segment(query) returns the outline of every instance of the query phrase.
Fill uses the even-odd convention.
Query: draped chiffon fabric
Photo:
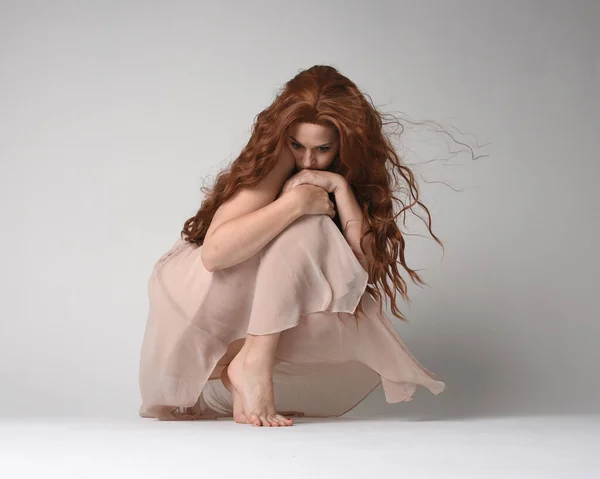
[[[201,258],[201,246],[189,243],[180,238],[155,264],[148,282],[149,311],[140,354],[139,383],[142,400],[139,416],[168,420],[189,420],[232,416],[232,399],[219,377],[226,364],[218,364],[232,342],[245,338],[247,334],[261,335],[281,331],[273,374],[276,408],[281,411],[300,411],[306,417],[325,417],[340,416],[354,407],[381,383],[388,403],[411,401],[417,386],[423,386],[436,395],[444,390],[445,384],[418,362],[408,350],[390,320],[366,290],[368,276],[332,219],[326,215],[305,215],[293,222],[254,256],[231,267],[211,272],[205,268]],[[360,302],[365,313],[355,312]]]

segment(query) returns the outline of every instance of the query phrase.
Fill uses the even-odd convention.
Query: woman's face
[[[288,129],[286,136],[286,142],[294,157],[297,170],[306,169],[311,169],[326,170],[331,165],[339,151],[339,140],[336,128],[327,126],[323,126],[310,123],[294,123]]]

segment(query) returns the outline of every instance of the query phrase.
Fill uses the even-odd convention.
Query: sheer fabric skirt
[[[256,255],[232,267],[212,272],[205,269],[201,259],[201,248],[180,239],[156,262],[148,282],[149,312],[141,350],[139,383],[142,400],[139,416],[170,420],[201,419],[209,417],[232,416],[232,399],[219,378],[225,364],[218,364],[232,342],[245,338],[247,333],[259,335],[281,331],[274,370],[275,406],[279,411],[299,411],[310,417],[329,417],[343,414],[358,404],[381,382],[388,403],[410,401],[419,385],[438,395],[446,386],[411,355],[391,322],[366,290],[368,276],[331,218],[326,215],[305,215],[287,227]],[[365,314],[354,313],[360,301]]]

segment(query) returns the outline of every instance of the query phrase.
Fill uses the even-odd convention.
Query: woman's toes
[[[277,417],[279,415],[272,415],[268,417],[268,418],[272,426],[277,427],[278,427],[285,424],[281,424],[281,423]]]
[[[279,425],[279,424],[275,422],[271,416],[266,416],[265,418],[267,423],[269,427],[278,427]]]
[[[258,425],[262,425],[264,427],[270,427],[270,424],[267,417],[265,416],[260,416],[260,424]]]
[[[280,414],[276,414],[273,418],[273,420],[277,422],[280,426],[288,426],[293,424],[293,420],[286,418]]]
[[[282,415],[278,415],[279,418],[287,425],[292,425],[294,422],[294,420],[290,418],[286,418],[286,417]]]
[[[280,421],[277,419],[275,415],[269,417],[269,420],[273,426],[278,427],[281,425]]]

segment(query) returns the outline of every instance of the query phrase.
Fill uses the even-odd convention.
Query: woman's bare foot
[[[228,367],[225,367],[222,372],[221,379],[224,385],[228,391],[232,394],[233,410],[233,417],[236,423],[246,424],[250,424],[244,412],[242,403],[241,398],[239,394],[233,385],[228,375]]]
[[[274,406],[274,394],[272,378],[272,368],[269,362],[260,359],[251,360],[241,351],[232,361],[227,368],[227,378],[237,392],[242,403],[244,415],[249,422],[256,426],[293,426],[293,420],[278,414]]]

